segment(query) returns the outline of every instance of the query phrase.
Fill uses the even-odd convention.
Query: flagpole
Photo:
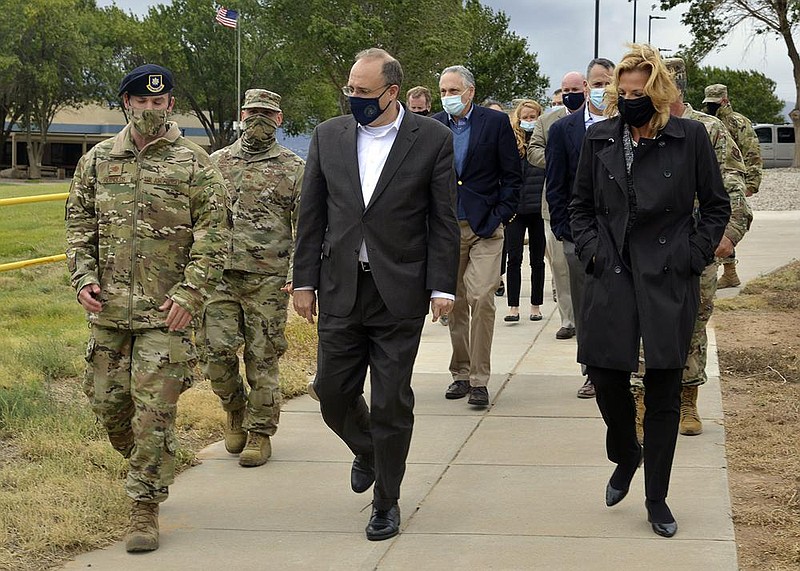
[[[236,123],[237,127],[236,132],[237,138],[241,135],[241,124],[240,126],[241,119],[241,32],[242,16],[241,12],[238,14],[236,30],[237,28],[237,112]]]

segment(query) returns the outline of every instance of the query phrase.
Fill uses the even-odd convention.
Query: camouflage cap
[[[281,96],[276,93],[263,89],[250,89],[245,92],[244,103],[241,109],[262,108],[279,112],[281,111],[280,104]]]
[[[174,83],[172,73],[169,69],[155,64],[146,64],[136,68],[127,74],[122,80],[120,84],[118,95],[121,96],[126,92],[130,95],[137,96],[153,96],[162,95],[169,92],[173,89]]]
[[[728,94],[726,85],[722,84],[714,84],[706,87],[705,90],[705,97],[702,103],[707,103],[711,102],[716,103],[721,103],[722,99],[728,99]]]
[[[666,58],[663,61],[666,67],[672,74],[675,84],[684,96],[687,88],[687,79],[688,79],[685,62],[682,58],[674,57]]]

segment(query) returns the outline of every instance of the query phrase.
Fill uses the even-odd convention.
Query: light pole
[[[596,0],[595,5],[595,15],[594,46],[594,58],[598,58],[599,36],[599,18],[600,0]]]
[[[651,42],[651,28],[652,20],[663,20],[668,19],[664,16],[660,16],[648,15],[648,44],[652,43]]]
[[[632,43],[636,43],[636,29],[637,7],[637,0],[628,0],[629,2],[633,1],[633,26]]]

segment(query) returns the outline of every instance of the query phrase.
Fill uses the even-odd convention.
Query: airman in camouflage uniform
[[[304,167],[302,159],[276,142],[275,131],[282,121],[279,95],[263,89],[247,90],[242,108],[243,136],[231,145],[212,154],[211,158],[225,176],[233,222],[233,228],[222,282],[205,306],[203,322],[198,335],[203,370],[227,414],[225,445],[229,453],[240,454],[239,465],[250,467],[265,464],[271,453],[270,437],[274,435],[278,426],[281,400],[278,361],[287,346],[284,335],[287,313],[287,301],[292,279],[293,240]],[[237,352],[244,345],[245,374],[249,390],[244,389]]]
[[[717,249],[717,255],[727,255],[746,233],[752,220],[752,212],[745,198],[745,168],[739,149],[720,120],[707,114],[696,111],[682,98],[671,106],[672,115],[701,122],[706,128],[720,166],[723,182],[731,202],[731,215],[722,240]],[[681,395],[680,434],[695,435],[702,433],[702,425],[697,409],[697,388],[708,380],[705,371],[707,360],[707,341],[706,327],[713,311],[717,282],[718,259],[706,267],[700,278],[700,303],[682,379],[683,386]],[[685,64],[681,58],[668,58],[663,61],[673,75],[680,94],[685,95],[687,84]],[[634,392],[637,396],[637,408],[640,409],[641,380],[637,379]]]
[[[758,139],[750,120],[742,114],[733,111],[728,96],[727,87],[722,84],[715,84],[705,87],[705,97],[703,101],[709,114],[713,115],[720,119],[727,129],[741,152],[743,161],[746,168],[745,179],[746,189],[744,194],[748,197],[758,192],[762,176],[762,161]],[[735,252],[723,261],[723,275],[719,278],[718,288],[738,287],[741,283],[736,271]]]
[[[72,282],[87,313],[92,333],[87,347],[84,389],[114,448],[130,461],[125,490],[133,502],[126,544],[127,551],[149,551],[158,548],[158,504],[166,499],[173,479],[176,442],[174,427],[178,397],[190,384],[195,353],[190,331],[185,330],[193,315],[200,315],[205,298],[213,292],[222,275],[228,228],[224,204],[224,180],[203,149],[183,138],[176,124],[167,120],[174,103],[171,72],[159,66],[147,65],[135,69],[122,80],[119,93],[132,120],[118,135],[95,146],[78,162],[66,207],[67,258]]]

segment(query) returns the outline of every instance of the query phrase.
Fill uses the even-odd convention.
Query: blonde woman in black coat
[[[606,505],[613,506],[624,498],[643,456],[647,518],[656,534],[671,538],[678,528],[666,501],[678,430],[681,380],[699,300],[699,275],[712,259],[731,212],[713,150],[704,127],[699,122],[670,116],[669,106],[678,96],[673,82],[657,51],[647,45],[633,45],[615,70],[613,83],[607,89],[609,119],[590,127],[584,140],[570,206],[571,224],[577,252],[587,274],[578,344],[578,361],[586,365],[596,387],[598,405],[607,427],[606,445],[608,458],[617,465],[606,487]],[[640,338],[647,364],[645,383],[644,451],[638,444],[635,431],[635,407],[629,384],[630,373],[637,369]]]

